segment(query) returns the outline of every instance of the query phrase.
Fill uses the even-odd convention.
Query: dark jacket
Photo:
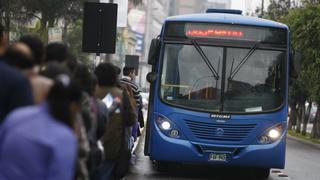
[[[109,121],[107,125],[105,133],[102,139],[103,139],[103,143],[105,154],[105,158],[110,160],[118,158],[121,147],[125,147],[122,145],[125,144],[126,140],[124,134],[124,129],[127,127],[131,126],[135,123],[136,115],[135,111],[132,106],[128,95],[127,92],[117,87],[110,87],[112,88],[107,88],[107,93],[111,93],[111,95],[115,98],[119,98],[121,102],[120,109],[120,111],[116,111],[109,114]]]
[[[0,84],[1,82],[0,89],[0,124],[7,114],[16,108],[28,105],[32,105],[33,103],[33,97],[31,87],[29,81],[19,72],[5,63],[1,58],[0,60]]]

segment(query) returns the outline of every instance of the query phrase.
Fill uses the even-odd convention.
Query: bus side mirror
[[[151,65],[155,65],[156,63],[156,61],[158,58],[160,50],[160,39],[158,38],[154,38],[156,39],[152,39],[150,46],[148,58],[148,64]]]
[[[302,56],[301,52],[297,51],[294,50],[292,56],[291,55],[290,68],[290,77],[295,79],[299,77],[301,69],[301,62]]]
[[[155,72],[150,72],[148,73],[146,78],[149,83],[152,83],[156,81],[157,77],[157,73]]]

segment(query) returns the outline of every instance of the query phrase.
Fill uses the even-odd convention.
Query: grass
[[[300,133],[296,133],[295,131],[291,130],[287,132],[289,133],[288,134],[295,137],[305,140],[306,140],[313,143],[318,144],[320,144],[320,139],[315,139],[311,138],[310,134],[308,132],[307,135],[304,136]]]

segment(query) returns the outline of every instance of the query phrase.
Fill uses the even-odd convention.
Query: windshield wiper
[[[253,45],[253,46],[245,56],[240,62],[234,70],[233,69],[233,65],[234,61],[233,61],[231,69],[229,78],[228,79],[228,80],[232,80],[236,75],[242,67],[247,61],[256,50],[259,47],[260,43],[261,42],[258,42]]]
[[[196,40],[191,40],[191,42],[194,46],[202,58],[203,60],[206,64],[216,80],[220,80],[218,79],[220,78],[218,73],[215,69],[206,55]]]

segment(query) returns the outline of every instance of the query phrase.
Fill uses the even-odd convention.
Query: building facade
[[[169,14],[172,15],[193,14],[191,13],[203,13],[209,8],[215,8],[222,9],[231,8],[231,0],[171,0],[170,9]]]
[[[148,0],[146,4],[147,9],[146,18],[145,46],[143,60],[140,63],[140,71],[141,73],[139,78],[139,82],[142,87],[148,88],[149,84],[145,80],[146,75],[150,70],[151,66],[147,65],[147,61],[149,49],[150,44],[152,39],[157,37],[160,34],[164,20],[169,16],[198,13],[203,13],[209,8],[218,8],[222,9],[231,7],[231,0]]]

